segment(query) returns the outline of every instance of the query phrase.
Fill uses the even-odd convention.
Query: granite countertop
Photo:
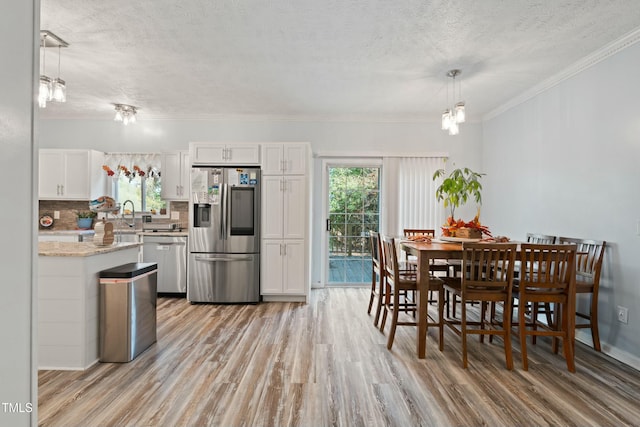
[[[117,243],[107,246],[98,246],[91,242],[38,242],[38,254],[41,256],[54,256],[77,257],[83,257],[101,254],[138,247],[143,244],[138,242]]]
[[[188,230],[174,231],[146,231],[121,228],[116,228],[114,231],[114,235],[130,235],[153,236],[169,236],[184,237],[188,236]],[[39,235],[74,235],[93,236],[96,232],[92,229],[88,230],[53,230],[39,231]]]

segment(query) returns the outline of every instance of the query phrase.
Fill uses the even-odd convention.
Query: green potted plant
[[[77,211],[76,215],[77,217],[77,227],[80,229],[90,229],[92,225],[94,219],[97,215],[97,213],[92,211]]]
[[[461,228],[474,229],[478,230],[483,233],[488,234],[488,229],[480,224],[479,219],[479,207],[482,203],[481,191],[482,187],[480,180],[485,174],[475,172],[468,168],[457,168],[450,172],[436,190],[436,201],[444,201],[444,207],[449,208],[450,212],[445,225],[442,229],[445,236],[450,235],[455,235],[455,231]],[[478,214],[472,221],[466,222],[455,219],[455,209],[460,206],[464,205],[470,199],[474,199],[478,207]],[[445,176],[445,169],[439,169],[433,174],[433,181]]]

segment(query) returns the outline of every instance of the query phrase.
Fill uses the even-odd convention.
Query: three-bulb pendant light
[[[449,135],[457,135],[459,132],[459,124],[465,122],[466,118],[465,107],[465,101],[459,101],[451,108],[446,108],[442,114],[441,121],[443,131],[448,129]],[[455,81],[457,76],[461,74],[462,71],[458,69],[454,69],[447,72],[447,76],[453,79],[453,89],[452,93],[455,100]],[[447,103],[449,103],[448,88],[448,83],[447,86]],[[459,89],[459,96],[461,99],[461,89]]]
[[[134,106],[125,104],[114,104],[116,113],[114,119],[116,121],[121,122],[125,125],[136,123],[136,116],[138,108]]]

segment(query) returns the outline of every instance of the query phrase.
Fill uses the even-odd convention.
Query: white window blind
[[[396,235],[401,235],[404,228],[413,228],[434,229],[438,236],[440,228],[444,221],[444,212],[441,204],[436,201],[435,191],[440,182],[434,182],[432,178],[436,170],[444,166],[445,157],[384,157],[383,162],[383,210],[386,206],[382,228],[384,233]]]

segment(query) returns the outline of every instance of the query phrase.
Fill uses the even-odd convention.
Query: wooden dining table
[[[417,337],[417,348],[418,358],[425,358],[426,352],[427,319],[428,301],[429,300],[428,293],[431,260],[439,259],[443,260],[458,259],[462,259],[463,253],[461,242],[452,242],[433,240],[430,242],[418,242],[403,240],[400,243],[400,248],[409,254],[417,257],[418,320]],[[571,342],[574,340],[574,333],[575,315],[570,317],[569,333]],[[575,288],[573,289],[574,295],[568,307],[571,312],[575,312]],[[576,255],[581,255],[581,252],[577,252]],[[520,251],[520,245],[518,245],[518,251]]]
[[[430,272],[429,268],[432,259],[462,259],[462,243],[456,242],[442,242],[433,240],[429,243],[425,242],[403,241],[400,242],[401,249],[409,254],[417,257],[417,273],[418,305],[417,352],[419,358],[425,358],[426,350],[427,318],[426,314],[428,309],[428,292]]]

